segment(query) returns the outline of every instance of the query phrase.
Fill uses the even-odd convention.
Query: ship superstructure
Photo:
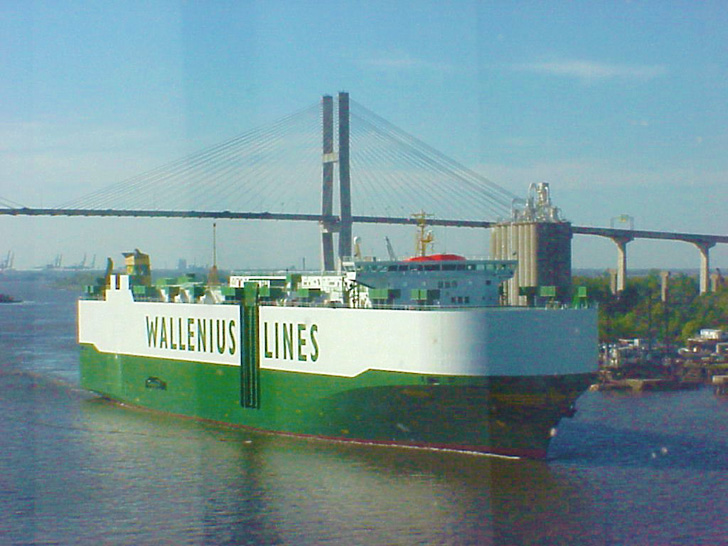
[[[256,283],[259,287],[262,301],[304,302],[345,306],[355,308],[408,308],[423,306],[469,308],[495,306],[500,304],[500,284],[511,277],[516,266],[516,261],[468,260],[460,256],[449,254],[440,254],[400,261],[362,261],[343,263],[343,272],[323,274],[253,275],[235,275],[230,277],[230,286],[240,288],[247,283]]]

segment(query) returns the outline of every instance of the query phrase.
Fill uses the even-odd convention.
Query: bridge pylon
[[[339,126],[339,140],[338,144],[340,207],[339,250],[339,260],[352,257],[352,216],[351,193],[350,164],[350,135],[349,94],[341,91],[338,96],[339,102],[338,106]]]
[[[338,96],[338,152],[334,152],[334,109],[333,98],[327,95],[322,98],[323,137],[322,164],[322,215],[321,226],[322,270],[331,271],[337,267],[334,253],[333,234],[338,232],[338,256],[341,261],[352,256],[352,216],[350,166],[350,119],[349,94],[341,91]],[[338,162],[339,182],[339,221],[334,220],[333,209],[334,181],[334,166]]]
[[[322,170],[323,174],[322,189],[322,211],[321,229],[322,245],[321,250],[323,271],[333,271],[335,266],[334,257],[333,235],[335,227],[326,217],[333,217],[333,200],[334,166],[337,160],[334,148],[333,98],[327,95],[322,98],[323,140]]]

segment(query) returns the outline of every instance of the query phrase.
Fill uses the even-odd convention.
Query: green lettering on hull
[[[280,359],[303,362],[316,362],[320,355],[320,347],[317,336],[319,329],[317,324],[295,323],[282,323],[276,322],[272,323],[264,322],[262,326],[262,354],[264,359]],[[278,349],[282,347],[282,352]]]
[[[238,350],[238,322],[233,319],[205,319],[190,317],[170,317],[152,316],[146,315],[145,320],[147,347],[196,353],[213,353],[235,355]]]

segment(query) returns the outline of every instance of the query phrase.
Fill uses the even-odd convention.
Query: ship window
[[[488,286],[489,286],[493,283],[492,282],[491,280],[486,280],[486,283],[484,283]]]
[[[409,270],[409,266],[407,265],[399,265],[398,268],[399,271],[407,271]]]
[[[397,266],[395,265],[391,265],[387,267],[387,271],[395,271],[397,270]]]
[[[465,296],[464,299],[464,303],[469,304],[470,302],[470,300],[469,296]]]
[[[468,264],[467,266],[467,270],[471,271],[476,270],[476,265],[474,264]]]
[[[436,270],[440,270],[440,265],[438,264],[427,264],[429,265],[425,265],[425,270],[432,271]]]
[[[458,286],[457,281],[452,281],[451,285],[454,289],[455,288]]]
[[[438,281],[438,287],[439,289],[443,288],[443,283],[442,281]]]
[[[458,264],[443,264],[442,266],[442,270],[447,271],[457,270],[456,269],[456,265]]]
[[[466,268],[466,264],[457,264],[456,269],[459,270],[465,270]]]

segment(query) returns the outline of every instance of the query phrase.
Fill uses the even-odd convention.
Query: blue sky
[[[386,119],[514,193],[524,196],[531,182],[549,181],[556,204],[575,225],[607,226],[617,215],[630,214],[639,229],[728,234],[728,4],[722,2],[531,2],[420,1],[86,2],[5,1],[0,4],[0,197],[31,206],[55,206],[275,120],[341,90]],[[0,254],[13,249],[18,266],[42,265],[62,251],[67,263],[81,260],[83,253],[114,256],[135,246],[148,250],[159,265],[174,265],[179,256],[198,263],[208,262],[211,226],[203,221],[0,218]],[[219,226],[221,266],[282,266],[318,263],[317,226],[225,223]],[[633,267],[698,267],[698,252],[689,244],[636,241],[627,248]],[[575,267],[613,268],[617,255],[610,241],[578,236],[574,242]],[[452,229],[438,233],[442,249],[477,256],[488,252],[484,234]],[[385,255],[380,232],[362,227],[360,232],[376,254]],[[394,228],[388,233],[404,255],[411,244],[411,232]],[[728,249],[719,246],[711,251],[712,266],[728,267]]]

